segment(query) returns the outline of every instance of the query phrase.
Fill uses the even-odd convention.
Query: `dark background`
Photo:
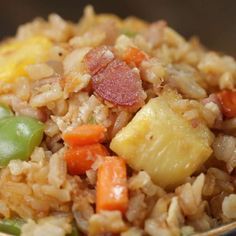
[[[0,38],[14,34],[18,25],[31,20],[37,16],[47,17],[49,13],[54,12],[58,13],[64,18],[76,21],[80,18],[84,6],[88,4],[94,5],[96,12],[111,12],[123,17],[130,15],[134,15],[149,21],[154,21],[160,19],[164,19],[168,21],[169,25],[187,37],[194,35],[198,35],[203,43],[212,49],[226,52],[236,57],[236,0],[147,0],[143,1],[133,0],[96,0],[98,1],[75,0],[0,0]]]

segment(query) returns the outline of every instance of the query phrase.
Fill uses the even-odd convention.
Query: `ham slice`
[[[132,69],[123,61],[115,57],[111,49],[105,46],[93,49],[85,56],[85,64],[87,67],[89,72],[92,76],[92,87],[95,94],[106,101],[115,105],[126,107],[138,108],[144,104],[145,93],[142,87],[142,82],[139,73]]]
[[[115,57],[113,53],[109,47],[105,46],[100,46],[102,47],[95,48],[91,50],[86,54],[85,59],[85,63],[87,67],[87,68],[91,75],[95,75],[97,73],[102,69],[108,65],[109,63],[115,59]]]
[[[144,92],[142,88],[142,83],[139,74],[135,72],[124,62],[118,59],[113,60],[105,69],[96,75],[92,79],[92,85],[95,92],[99,96],[107,101],[112,103],[116,105],[125,106],[135,106],[142,103],[144,98]]]

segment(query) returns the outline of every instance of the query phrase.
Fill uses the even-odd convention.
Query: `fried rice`
[[[203,232],[235,220],[236,216],[236,184],[235,180],[236,154],[236,95],[235,91],[236,65],[234,58],[209,50],[202,46],[197,38],[193,38],[188,41],[176,32],[164,21],[149,23],[134,17],[123,19],[113,15],[105,14],[96,15],[92,7],[87,6],[79,23],[67,22],[55,14],[50,15],[47,21],[40,17],[19,27],[15,37],[6,39],[0,45],[0,103],[9,106],[15,116],[25,116],[34,118],[44,124],[44,137],[25,160],[19,156],[9,161],[0,171],[0,217],[2,221],[22,218],[23,222],[20,228],[20,235],[27,236],[43,235],[47,236],[78,235],[120,235],[124,236],[143,235],[191,235],[198,232]],[[90,153],[89,166],[81,171],[83,160],[76,162],[79,168],[71,170],[67,157],[72,144],[64,138],[66,134],[86,125],[101,125],[105,131],[105,136],[95,145],[102,145],[106,150],[106,156]],[[98,185],[108,156],[125,161],[126,174],[125,183],[120,184],[127,190],[127,201],[123,202],[107,203],[105,194],[109,192],[109,183],[103,183],[104,190]],[[105,203],[98,208],[98,200],[104,198]],[[79,150],[83,150],[84,146],[76,146]],[[146,129],[147,125],[151,125],[150,130]],[[115,182],[122,177],[116,176]],[[114,173],[118,170],[114,165]]]

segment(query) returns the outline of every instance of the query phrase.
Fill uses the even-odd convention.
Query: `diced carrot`
[[[126,166],[125,162],[122,158],[116,157],[106,157],[102,165],[99,167],[97,176],[96,195],[96,211],[99,212],[103,210],[118,210],[123,213],[127,210],[128,204],[128,194],[127,181]]]
[[[149,57],[145,53],[139,49],[134,47],[130,47],[126,52],[123,59],[129,64],[135,64],[135,66],[140,66],[141,62]]]
[[[98,157],[98,156],[105,157],[103,156],[108,156],[109,154],[106,148],[101,144],[90,144],[92,145],[78,146],[73,146],[68,149],[65,154],[65,158],[67,165],[68,173],[72,175],[78,175],[83,174],[88,170],[89,170],[94,162]]]
[[[64,141],[68,143],[68,144],[72,146],[79,145],[85,145],[97,143],[103,141],[105,137],[106,128],[104,126],[96,124],[84,124],[86,125],[81,125],[77,127],[71,131],[64,134],[63,137]]]
[[[236,116],[236,92],[234,91],[225,90],[218,93],[217,96],[222,107],[223,114],[228,118],[232,118]]]

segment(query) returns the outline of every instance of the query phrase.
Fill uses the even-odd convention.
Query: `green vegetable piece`
[[[0,166],[5,166],[12,160],[19,159],[24,160],[28,160],[34,148],[40,144],[42,140],[44,127],[42,123],[35,119],[28,117],[20,116],[15,117],[11,117],[0,119]]]
[[[80,236],[81,235],[77,227],[76,228],[76,224],[75,221],[72,225],[72,232],[66,236]]]
[[[11,110],[7,105],[0,103],[0,119],[7,117],[13,116],[13,112]]]
[[[88,123],[91,124],[96,124],[96,120],[93,115],[91,115],[88,120]]]
[[[122,31],[121,29],[121,34],[123,34],[131,38],[135,37],[137,34],[137,32],[132,31],[128,29],[123,29]]]
[[[20,236],[21,232],[21,228],[22,226],[25,222],[24,220],[20,219],[5,219],[0,221],[0,232],[1,232],[13,235]]]
[[[80,234],[78,230],[76,230],[78,229],[74,227],[73,226],[72,231],[69,235],[70,236],[80,236]]]

